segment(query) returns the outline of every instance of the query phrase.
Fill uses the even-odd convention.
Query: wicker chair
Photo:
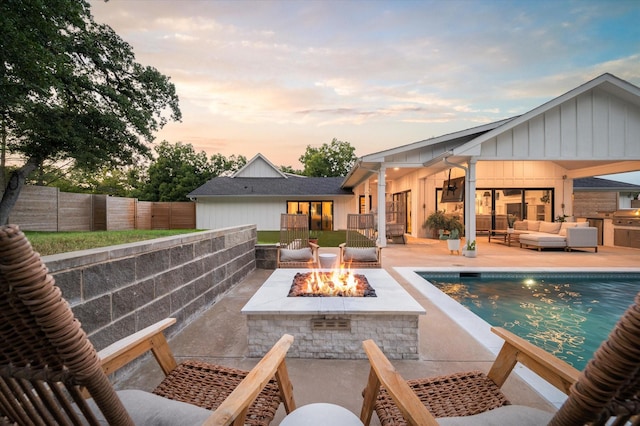
[[[293,340],[292,336],[284,335],[250,372],[192,361],[177,365],[162,331],[176,321],[171,318],[151,326],[110,346],[99,353],[94,349],[42,261],[17,226],[0,227],[0,416],[0,424],[37,425],[107,424],[114,425],[152,424],[206,424],[224,425],[235,424],[268,425],[282,401],[287,412],[294,411],[295,405],[285,363],[286,353]],[[167,376],[153,393],[138,391],[116,391],[106,376],[150,349]]]
[[[376,241],[375,223],[373,214],[347,214],[347,225],[346,242],[339,245],[340,253],[339,261],[341,265],[346,265],[352,268],[382,268],[381,248]]]
[[[305,214],[281,214],[280,229],[280,240],[277,250],[277,268],[319,268],[318,250],[319,245],[309,242],[309,217]]]
[[[582,372],[526,341],[501,328],[492,328],[505,342],[487,376],[480,372],[464,373],[428,379],[404,381],[373,341],[367,340],[363,344],[371,365],[369,380],[365,390],[361,418],[365,426],[369,424],[374,408],[382,425],[493,424],[517,424],[582,425],[587,423],[597,425],[625,425],[630,418],[634,426],[640,424],[640,327],[640,293],[637,294],[634,305],[630,306]],[[569,396],[556,415],[527,407],[511,406],[500,388],[518,361],[522,363]],[[444,418],[456,416],[474,416],[451,419]]]

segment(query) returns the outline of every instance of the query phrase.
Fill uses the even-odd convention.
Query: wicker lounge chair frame
[[[281,214],[280,227],[280,240],[277,249],[277,268],[318,268],[319,264],[318,253],[319,245],[309,242],[309,217],[305,214]],[[311,257],[307,260],[286,261],[281,259],[281,250],[289,248],[292,249],[301,249],[307,247],[311,249]]]
[[[634,426],[640,423],[640,292],[632,305],[627,309],[606,340],[601,345],[582,372],[534,345],[501,328],[491,330],[506,341],[486,377],[482,372],[463,373],[436,378],[405,381],[371,339],[362,343],[370,362],[371,368],[362,406],[361,419],[365,425],[369,425],[374,408],[382,425],[438,425],[436,417],[466,416],[480,413],[509,403],[500,389],[518,361],[526,366],[567,395],[568,399],[555,414],[549,424],[554,426],[591,424],[596,425],[625,425],[630,419]]]
[[[41,259],[17,226],[0,226],[0,340],[3,344],[0,348],[0,424],[37,425],[59,425],[98,424],[98,420],[85,399],[91,397],[108,423],[112,425],[129,425],[133,423],[107,376],[147,351],[151,351],[167,376],[154,392],[163,396],[215,410],[204,424],[219,425],[237,424],[268,425],[282,401],[287,413],[296,409],[285,361],[286,353],[293,341],[293,336],[284,335],[250,372],[193,361],[177,365],[162,331],[176,322],[170,318],[148,327],[106,348],[98,353],[91,344]],[[199,381],[190,380],[197,375]]]
[[[348,265],[352,268],[382,268],[381,247],[376,243],[375,218],[373,214],[347,214],[347,225],[346,242],[339,245],[340,255],[339,260],[340,264]],[[364,249],[375,248],[376,257],[376,261],[351,261],[345,260],[346,248],[359,248]]]

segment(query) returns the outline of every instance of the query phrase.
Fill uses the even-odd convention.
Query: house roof
[[[586,178],[578,178],[573,180],[573,188],[577,191],[604,191],[627,192],[640,192],[640,186],[638,185],[606,179],[593,177]]]
[[[309,177],[265,178],[215,177],[187,195],[191,198],[206,197],[239,197],[262,196],[353,196],[352,191],[340,187],[344,177]]]
[[[609,73],[606,73],[522,115],[500,121],[364,156],[358,160],[343,182],[344,187],[356,187],[385,166],[388,180],[397,179],[420,168],[431,174],[449,169],[454,165],[466,164],[473,158],[480,160],[526,160],[553,161],[569,171],[572,178],[576,178],[640,170],[640,152],[637,133],[634,129],[638,129],[638,108],[640,104],[640,88]],[[610,109],[615,116],[608,134],[602,135],[603,126],[596,126],[580,135],[570,131],[565,141],[560,130],[560,123],[551,121],[560,117],[559,108],[568,122],[562,130],[570,129],[572,116],[582,121],[586,117],[608,117],[609,110],[595,110],[604,106]],[[602,98],[603,94],[612,95],[611,106]]]

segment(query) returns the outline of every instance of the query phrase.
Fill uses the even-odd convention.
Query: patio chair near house
[[[381,268],[381,247],[377,244],[374,218],[374,214],[347,214],[347,223],[346,242],[339,245],[340,254],[339,263],[353,268]]]
[[[280,239],[277,251],[277,268],[315,268],[319,267],[318,254],[318,245],[309,241],[309,217],[305,214],[281,214],[280,229]]]
[[[120,425],[201,424],[222,425],[237,424],[268,425],[282,401],[288,413],[296,408],[285,362],[286,353],[293,340],[292,336],[284,335],[250,372],[196,361],[186,361],[177,366],[162,331],[175,322],[172,318],[164,320],[97,352],[90,342],[39,256],[16,225],[0,227],[0,347],[0,424],[35,425],[58,425],[99,424]],[[152,393],[135,390],[116,391],[107,376],[149,350],[153,353],[166,377]]]
[[[624,313],[607,339],[599,348],[582,373],[545,351],[501,328],[491,330],[506,341],[487,375],[478,371],[431,378],[405,381],[373,341],[368,339],[363,345],[370,362],[371,369],[361,412],[361,419],[365,425],[369,424],[374,408],[383,426],[394,425],[503,425],[564,425],[603,424],[624,425],[631,419],[634,425],[639,424],[640,404],[638,397],[640,390],[640,292],[631,307]],[[518,361],[569,396],[556,414],[528,407],[511,405],[500,389]]]

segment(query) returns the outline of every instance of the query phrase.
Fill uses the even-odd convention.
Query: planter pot
[[[455,251],[459,254],[460,254],[460,246],[461,240],[459,239],[450,239],[446,240],[447,242],[448,248],[450,251],[452,255],[454,250]]]
[[[471,258],[475,258],[477,255],[477,250],[467,250],[464,252],[464,256]]]

